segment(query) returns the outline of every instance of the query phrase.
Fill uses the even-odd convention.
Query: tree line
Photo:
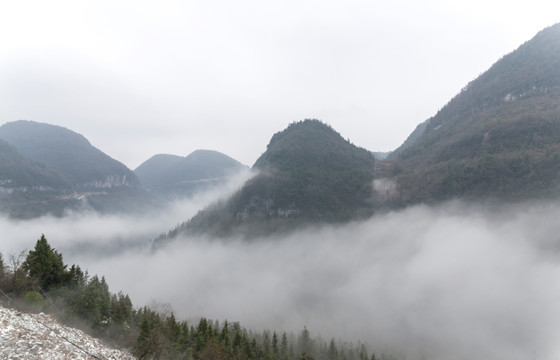
[[[235,360],[239,359],[294,360],[324,359],[331,360],[395,360],[391,355],[370,353],[364,343],[343,342],[334,338],[328,341],[312,336],[306,326],[299,334],[266,330],[259,332],[244,329],[239,322],[215,321],[203,318],[192,323],[177,320],[173,312],[168,308],[153,309],[148,307],[135,308],[129,296],[121,292],[111,293],[104,277],[91,276],[78,265],[64,264],[62,255],[50,245],[45,236],[41,235],[34,248],[27,253],[11,254],[6,258],[0,252],[0,288],[3,296],[0,304],[16,307],[24,311],[49,313],[65,324],[77,327],[116,346],[128,349],[140,359],[150,359]]]

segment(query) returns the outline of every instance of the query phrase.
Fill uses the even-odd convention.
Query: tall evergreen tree
[[[300,335],[298,339],[298,352],[301,354],[305,354],[310,355],[314,354],[314,348],[310,333],[306,326],[305,326]]]
[[[280,359],[283,360],[287,360],[288,358],[288,341],[286,332],[283,332],[281,340],[280,351]]]
[[[30,250],[22,266],[27,275],[38,280],[41,287],[45,290],[55,286],[61,285],[65,279],[65,270],[66,266],[63,264],[62,255],[52,248],[43,233],[40,238],[36,243],[34,250]]]
[[[1,252],[0,253],[0,280],[2,280],[4,276],[5,272],[5,268],[3,256]]]
[[[274,360],[277,360],[279,357],[279,345],[278,336],[276,332],[276,331],[273,332],[272,341],[272,356]]]
[[[327,355],[328,356],[328,360],[338,360],[338,351],[335,342],[334,337],[330,342]]]

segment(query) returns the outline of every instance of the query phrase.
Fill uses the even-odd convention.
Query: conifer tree
[[[36,243],[34,250],[30,250],[22,266],[27,275],[38,280],[40,285],[45,291],[54,286],[61,285],[65,278],[65,270],[66,266],[63,264],[62,255],[50,246],[44,234],[42,234],[40,239]]]
[[[328,360],[338,360],[338,352],[334,339],[335,338],[331,339],[328,350]]]
[[[283,332],[281,340],[280,351],[280,359],[283,360],[287,360],[288,358],[288,341],[286,332]]]
[[[0,280],[2,280],[4,276],[5,267],[4,262],[3,256],[1,252],[0,253]]]
[[[279,347],[278,336],[276,332],[276,331],[273,332],[272,341],[272,358],[275,360],[279,359]]]

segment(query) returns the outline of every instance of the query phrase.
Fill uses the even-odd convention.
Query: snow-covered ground
[[[80,359],[88,360],[99,359],[130,360],[135,359],[132,355],[126,352],[109,348],[98,339],[92,337],[77,329],[64,326],[48,315],[23,313],[12,309],[5,308],[0,306],[0,360],[11,359]]]

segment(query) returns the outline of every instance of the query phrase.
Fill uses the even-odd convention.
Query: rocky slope
[[[105,345],[101,341],[86,334],[80,330],[62,325],[51,317],[42,313],[38,314],[23,313],[18,311],[0,306],[0,359],[14,359],[39,360],[46,359],[53,360],[80,359],[87,360],[95,359],[132,360],[136,358],[126,351],[113,349]]]

